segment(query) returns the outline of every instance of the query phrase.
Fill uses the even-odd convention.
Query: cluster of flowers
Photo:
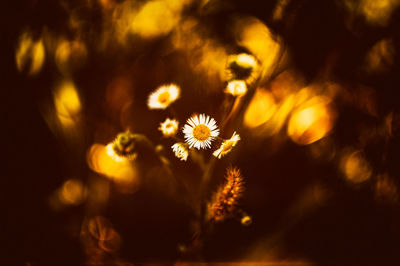
[[[219,128],[215,119],[205,114],[195,114],[187,119],[183,127],[181,128],[184,138],[180,139],[177,135],[179,130],[179,122],[174,118],[168,118],[157,127],[164,137],[174,139],[175,143],[171,147],[175,156],[182,161],[187,161],[191,149],[194,148],[198,150],[212,148],[212,143],[217,140],[221,141],[219,148],[213,151],[212,155],[219,159],[231,152],[241,138],[235,131],[229,139],[223,139],[218,136],[224,128]],[[243,179],[238,168],[227,168],[226,181],[214,195],[208,205],[208,219],[216,222],[220,222],[231,216],[244,189],[244,184]],[[256,60],[252,55],[244,54],[233,55],[228,58],[227,65],[227,81],[226,88],[224,92],[238,100],[247,93],[247,86],[253,83],[257,77],[258,65]],[[139,152],[140,147],[143,146],[154,148],[151,142],[144,135],[138,134],[132,134],[129,130],[118,135],[115,140],[106,146],[108,155],[118,161],[135,159]],[[170,108],[170,105],[179,99],[181,94],[181,90],[178,84],[165,84],[159,87],[149,95],[147,103],[148,108],[152,110],[156,109],[163,110]],[[251,223],[251,217],[246,214],[242,211],[242,224],[247,225]]]
[[[194,115],[187,120],[183,128],[183,132],[185,140],[184,142],[178,142],[171,146],[176,157],[181,160],[186,161],[189,155],[189,150],[193,147],[199,150],[211,148],[211,142],[218,138],[220,131],[214,118],[204,114]],[[228,80],[225,92],[236,97],[240,97],[246,94],[247,90],[247,84],[251,83],[254,79],[254,74],[257,64],[256,60],[253,56],[243,53],[237,55],[233,55],[228,58]],[[165,109],[180,97],[180,88],[177,84],[162,85],[149,95],[147,104],[150,109]],[[230,139],[223,140],[219,148],[213,152],[213,155],[219,159],[228,154],[241,138],[235,131],[232,136]],[[174,138],[178,131],[179,122],[175,119],[168,118],[161,123],[159,129],[165,137],[169,137]]]
[[[220,131],[215,120],[206,114],[202,114],[198,115],[194,115],[188,119],[183,128],[183,131],[185,142],[178,142],[171,146],[176,157],[181,160],[186,161],[189,155],[189,150],[193,147],[199,150],[204,149],[211,148],[211,142],[218,138]],[[148,97],[148,107],[151,109],[164,109],[179,98],[180,94],[180,88],[176,84],[162,85]],[[220,148],[214,151],[213,155],[220,158],[230,152],[240,139],[240,137],[235,131],[231,138],[223,141],[221,144]],[[175,119],[168,118],[163,122],[161,123],[159,129],[165,137],[175,137],[178,131],[179,122]]]

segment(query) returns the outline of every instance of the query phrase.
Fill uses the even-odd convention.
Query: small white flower
[[[183,129],[185,140],[189,145],[189,148],[194,147],[198,149],[203,149],[211,147],[211,143],[219,134],[219,130],[214,119],[204,114],[199,115],[201,116],[196,115],[188,119]]]
[[[157,88],[157,90],[151,93],[148,98],[148,107],[151,109],[165,109],[173,102],[179,98],[180,94],[180,89],[177,85],[173,84],[168,84],[170,85],[164,85]]]
[[[228,82],[225,92],[230,94],[234,96],[243,96],[247,91],[247,86],[245,81],[241,80],[232,80]]]
[[[177,133],[178,127],[179,122],[177,120],[168,118],[163,122],[161,123],[159,129],[165,137],[169,137],[173,136]]]
[[[231,138],[227,140],[223,141],[219,149],[213,152],[213,155],[219,159],[224,156],[232,150],[232,149],[237,143],[240,139],[240,136],[234,132]]]
[[[176,157],[183,161],[186,161],[189,154],[187,147],[187,144],[183,143],[176,143],[171,147]]]

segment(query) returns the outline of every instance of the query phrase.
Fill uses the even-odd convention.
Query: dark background
[[[365,55],[375,42],[383,38],[391,38],[397,51],[400,46],[400,9],[395,9],[386,26],[369,25],[362,16],[352,15],[352,26],[347,26],[349,15],[338,0],[294,0],[289,2],[282,20],[277,22],[270,19],[277,1],[216,1],[218,8],[199,17],[208,30],[208,34],[222,43],[230,41],[229,24],[233,14],[252,15],[264,22],[274,34],[281,36],[291,56],[291,67],[297,70],[310,83],[316,79],[334,51],[338,54],[330,72],[331,79],[343,85],[349,93],[358,94],[354,88],[361,84],[373,89],[377,108],[377,115],[372,115],[345,101],[336,102],[338,117],[331,136],[337,149],[358,143],[362,131],[374,132],[385,123],[388,113],[393,113],[392,135],[389,139],[383,134],[373,134],[363,147],[367,160],[373,168],[373,178],[356,186],[349,185],[336,165],[329,162],[316,160],[309,156],[309,147],[297,145],[287,139],[272,153],[270,148],[277,139],[272,137],[259,140],[248,139],[233,158],[232,163],[240,168],[246,179],[246,193],[240,205],[254,218],[251,227],[244,227],[234,219],[214,227],[214,231],[205,240],[202,258],[206,261],[269,261],[267,254],[275,253],[272,260],[307,261],[320,265],[345,263],[379,265],[400,263],[399,250],[400,224],[399,205],[396,201],[377,201],[375,194],[376,175],[385,172],[393,179],[393,186],[397,187],[400,171],[398,160],[399,146],[398,116],[399,108],[400,63],[398,53],[393,54],[394,62],[386,72],[371,75],[359,73]],[[201,80],[194,79],[190,70],[183,70],[173,60],[182,60],[179,54],[162,55],[158,52],[169,36],[161,37],[148,43],[138,51],[123,50],[119,55],[118,49],[103,53],[94,51],[96,31],[101,27],[102,17],[100,10],[95,8],[85,8],[84,1],[68,1],[70,7],[80,7],[86,21],[87,43],[89,54],[86,64],[74,77],[81,87],[86,113],[83,142],[79,149],[68,144],[50,130],[43,118],[41,105],[53,96],[51,90],[57,77],[54,63],[46,62],[40,74],[34,77],[18,72],[15,66],[15,50],[21,31],[27,28],[38,35],[44,26],[55,32],[71,35],[65,22],[69,16],[60,1],[42,0],[3,2],[1,23],[4,31],[2,39],[3,47],[2,92],[6,97],[2,100],[3,116],[2,120],[4,169],[1,178],[1,233],[0,264],[29,262],[35,264],[57,264],[84,263],[86,258],[79,235],[81,224],[89,212],[84,204],[56,212],[49,208],[48,197],[70,176],[77,176],[83,180],[92,172],[86,165],[86,150],[96,139],[94,128],[102,121],[111,128],[102,140],[106,143],[119,131],[124,130],[104,106],[105,83],[118,73],[131,71],[136,81],[135,100],[142,105],[137,107],[136,129],[140,132],[150,132],[149,137],[158,140],[158,132],[152,128],[164,117],[159,113],[149,112],[145,106],[148,93],[161,82],[178,81],[185,89],[182,98],[188,98],[186,103],[176,103],[181,122],[195,110],[214,112],[222,96],[217,93],[201,93]],[[128,262],[167,262],[182,258],[177,249],[177,244],[187,242],[191,235],[189,224],[190,215],[183,205],[144,186],[134,194],[122,195],[112,188],[108,204],[102,214],[111,221],[123,240],[117,256]],[[330,195],[322,205],[297,215],[289,215],[288,210],[298,202],[304,189],[315,182],[329,189]],[[225,164],[216,168],[216,174],[223,175]],[[131,69],[133,61],[141,65],[141,71]],[[157,69],[160,57],[165,65]]]

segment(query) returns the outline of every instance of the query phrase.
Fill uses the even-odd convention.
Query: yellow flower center
[[[164,92],[162,92],[158,97],[158,101],[163,104],[167,103],[169,101],[170,97],[170,93],[166,91]]]
[[[195,126],[193,130],[193,137],[199,141],[204,141],[210,138],[211,134],[210,128],[203,124],[198,124],[200,125]]]
[[[234,142],[232,141],[227,141],[229,142],[225,142],[222,148],[222,151],[223,153],[228,152],[232,149]]]

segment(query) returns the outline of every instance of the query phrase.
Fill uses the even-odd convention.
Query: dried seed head
[[[219,189],[210,203],[208,207],[208,211],[209,219],[218,222],[224,221],[227,217],[231,215],[237,204],[238,199],[242,196],[242,193],[244,189],[244,185],[243,178],[240,173],[240,169],[229,167],[226,173],[226,183],[222,186]]]

